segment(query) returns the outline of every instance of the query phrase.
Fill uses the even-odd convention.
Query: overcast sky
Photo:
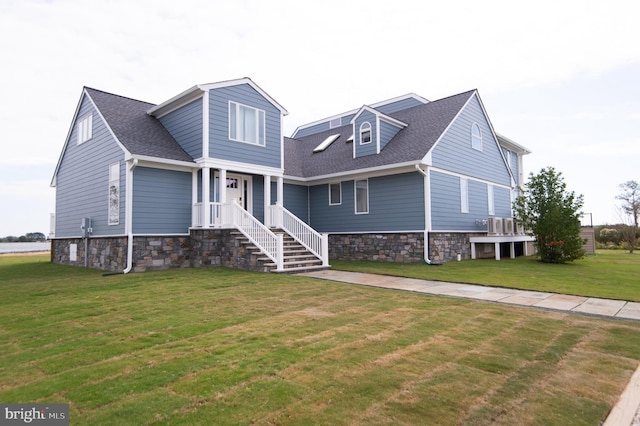
[[[496,131],[533,151],[525,159],[525,174],[551,165],[563,174],[569,190],[585,196],[584,212],[592,213],[595,224],[620,222],[615,206],[619,183],[640,179],[640,1],[513,1],[356,1],[174,0],[72,1],[0,0],[0,82],[2,86],[0,176],[0,236],[49,231],[49,214],[55,210],[55,190],[49,185],[84,85],[152,103],[160,103],[194,85],[248,76],[290,112],[285,119],[285,135],[290,135],[298,125],[411,92],[432,100],[477,88]]]

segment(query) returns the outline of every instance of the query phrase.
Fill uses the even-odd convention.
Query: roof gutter
[[[425,220],[424,243],[424,248],[423,259],[425,263],[430,265],[432,264],[430,260],[428,255],[429,251],[429,241],[430,217],[430,197],[429,193],[430,187],[430,176],[428,172],[423,170],[420,166],[420,164],[415,164],[415,168],[418,172],[424,176],[425,208]]]
[[[127,265],[122,274],[127,274],[132,270],[133,264],[133,228],[132,224],[133,216],[133,172],[138,164],[138,159],[133,159],[128,162],[127,170],[126,189],[126,218],[125,229],[127,236]]]

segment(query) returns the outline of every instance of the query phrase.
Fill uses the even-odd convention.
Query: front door
[[[251,181],[249,176],[227,174],[226,185],[226,198],[228,202],[234,199],[246,210],[250,211],[250,183]]]

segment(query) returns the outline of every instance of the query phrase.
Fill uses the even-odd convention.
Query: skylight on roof
[[[336,140],[340,137],[340,134],[335,134],[328,137],[313,150],[314,153],[323,151]]]

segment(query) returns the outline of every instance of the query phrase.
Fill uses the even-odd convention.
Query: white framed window
[[[78,121],[77,128],[77,145],[81,144],[87,141],[92,138],[92,120],[93,114],[89,114]]]
[[[488,215],[492,216],[495,215],[495,209],[494,186],[490,184],[488,185],[487,186],[488,208]]]
[[[341,192],[341,183],[331,183],[333,184],[329,184],[329,205],[341,205],[342,203]]]
[[[108,225],[119,225],[120,205],[120,163],[114,163],[109,166],[109,183],[108,206]]]
[[[361,124],[359,133],[360,135],[360,144],[367,144],[371,142],[371,125],[369,122],[365,122]]]
[[[355,214],[365,214],[369,213],[369,207],[368,184],[368,180],[356,180],[354,185],[355,187]]]
[[[480,127],[477,122],[476,124],[475,121],[471,126],[471,142],[472,148],[477,150],[482,151],[482,133]]]
[[[468,179],[460,177],[460,207],[461,213],[469,213],[469,204],[468,183]]]
[[[234,102],[229,101],[229,139],[236,141],[265,146],[265,111]]]
[[[337,128],[335,127],[340,127],[342,124],[342,119],[343,118],[339,117],[330,120],[329,125],[330,129]]]

